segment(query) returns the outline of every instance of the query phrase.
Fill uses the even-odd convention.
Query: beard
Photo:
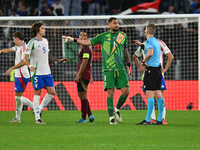
[[[112,29],[113,32],[115,32],[119,31],[119,27],[118,29]]]

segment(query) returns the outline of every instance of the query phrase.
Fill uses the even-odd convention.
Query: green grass
[[[0,149],[3,150],[76,150],[147,150],[187,150],[200,150],[200,111],[167,111],[167,120],[170,125],[162,126],[139,126],[135,124],[144,119],[146,111],[120,111],[123,118],[123,122],[113,126],[109,125],[107,111],[93,111],[93,115],[95,116],[95,123],[78,124],[74,122],[80,118],[80,111],[46,111],[42,114],[43,120],[48,124],[44,125],[40,125],[34,124],[34,118],[31,110],[22,112],[22,123],[8,123],[9,120],[13,118],[15,112],[0,112]]]

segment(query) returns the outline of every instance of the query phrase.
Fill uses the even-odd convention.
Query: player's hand
[[[31,65],[29,65],[30,72],[34,72],[36,68]]]
[[[139,71],[143,73],[144,71],[145,73],[145,67],[141,65],[139,68]]]
[[[63,36],[61,37],[65,39],[63,40],[67,43],[72,42],[76,42],[77,40],[78,39],[68,36]]]
[[[77,75],[74,81],[74,82],[78,83],[80,78],[81,77]]]
[[[90,83],[91,84],[93,84],[94,81],[92,77],[91,76]]]
[[[5,74],[8,76],[9,76],[12,71],[13,71],[12,67],[8,69]]]
[[[143,45],[142,44],[139,40],[134,40],[135,44],[137,44],[139,46]]]
[[[132,74],[131,63],[129,61],[127,64],[130,76],[132,76]]]
[[[69,61],[71,59],[65,58],[61,58],[63,59],[59,59],[58,62]]]
[[[164,74],[167,70],[166,69],[162,69],[162,71]]]

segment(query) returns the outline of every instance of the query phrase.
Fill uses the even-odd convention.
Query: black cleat
[[[37,124],[47,124],[44,122],[40,119],[39,119],[34,122]]]
[[[109,123],[111,124],[109,125],[116,125],[118,123],[116,123],[114,118],[112,118]]]
[[[156,120],[154,123],[151,124],[155,125],[163,125],[162,121],[160,122]]]
[[[148,122],[145,120],[144,120],[141,122],[136,124],[139,125],[150,125],[150,122]]]

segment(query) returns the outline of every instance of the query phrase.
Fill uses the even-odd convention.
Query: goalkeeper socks
[[[22,105],[21,100],[21,96],[15,96],[16,102],[16,116],[17,120],[20,120],[21,119]]]
[[[86,103],[87,107],[86,113],[88,114],[88,118],[91,114],[92,116],[92,113],[90,107],[89,101],[90,100],[86,99]]]
[[[83,99],[82,101],[81,99],[81,115],[82,119],[86,120],[87,104],[87,99]]]
[[[161,122],[162,120],[163,111],[164,105],[164,99],[162,98],[158,99],[157,100],[157,101],[159,113],[157,121]]]
[[[22,96],[21,98],[21,102],[25,105],[33,109],[33,103],[27,98]]]
[[[123,96],[122,93],[118,101],[116,108],[118,109],[122,108],[121,107],[125,102],[128,96]]]
[[[54,96],[47,93],[43,99],[42,102],[39,107],[41,113],[42,110],[43,112],[43,110],[50,102],[53,98]]]
[[[113,110],[114,112],[113,105],[113,98],[111,98],[107,97],[107,106],[109,117],[112,117],[113,115]]]
[[[147,100],[148,104],[147,113],[145,120],[148,122],[150,122],[151,116],[154,106],[154,98],[148,98]]]
[[[152,112],[151,119],[156,120],[155,107],[154,107]]]
[[[39,105],[40,95],[34,95],[33,102],[33,111],[34,109],[35,118],[36,120],[40,119],[40,112]]]

